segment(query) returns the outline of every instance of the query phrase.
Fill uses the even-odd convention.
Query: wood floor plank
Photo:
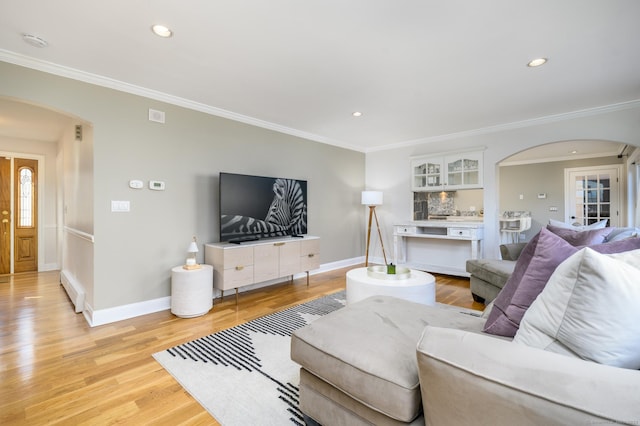
[[[93,328],[88,325],[81,314],[76,314],[59,281],[59,271],[13,275],[0,287],[0,425],[97,424],[214,425],[219,424],[151,357],[154,353],[345,288],[346,268],[311,276],[308,288],[304,278],[240,294],[238,305],[234,294],[229,294],[223,299],[215,299],[213,309],[204,316],[188,319],[176,318],[169,310]],[[484,309],[483,305],[473,302],[469,289],[469,279],[436,275],[436,301],[473,309]]]

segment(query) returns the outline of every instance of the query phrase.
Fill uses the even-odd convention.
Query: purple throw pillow
[[[493,308],[488,317],[483,330],[487,333],[509,337],[513,337],[518,330],[520,322],[526,311],[544,288],[557,266],[583,247],[574,247],[562,238],[543,228],[535,238],[527,245],[518,259],[513,273],[495,300]],[[600,253],[617,253],[631,250],[640,249],[640,238],[631,238],[620,241],[592,245],[589,247]]]
[[[559,236],[569,243],[574,246],[589,246],[596,244],[603,243],[607,235],[612,232],[613,228],[604,228],[584,230],[576,230],[568,229],[551,225],[547,225],[547,229]]]

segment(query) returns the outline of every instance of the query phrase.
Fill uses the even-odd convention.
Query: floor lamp
[[[372,218],[375,217],[376,225],[382,249],[385,265],[387,264],[387,260],[378,220],[375,207],[383,204],[383,193],[379,191],[363,191],[362,193],[361,204],[369,206],[369,213],[367,235],[366,249],[365,266],[368,266],[368,262],[371,230],[372,222]]]

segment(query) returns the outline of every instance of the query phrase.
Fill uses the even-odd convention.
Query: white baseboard
[[[40,265],[38,271],[41,272],[58,270],[60,269],[60,265],[56,263],[50,263],[46,264]]]
[[[166,297],[98,310],[94,310],[91,306],[85,304],[83,313],[87,321],[92,327],[111,323],[136,317],[170,309],[171,307],[171,296]],[[310,272],[311,275],[360,264],[364,261],[364,257],[360,257],[322,264],[319,269]],[[239,292],[247,291],[285,281],[287,279],[278,279],[241,288]],[[307,275],[304,273],[294,275],[294,278],[301,278]],[[216,290],[214,297],[219,295],[219,290]]]
[[[70,274],[64,270],[60,274],[60,281],[67,294],[71,301],[74,305],[76,314],[83,311],[85,303],[85,293],[84,289],[80,283]]]
[[[157,312],[170,309],[170,305],[171,300],[170,296],[160,298],[104,309],[94,310],[90,307],[87,308],[85,317],[92,327],[111,323],[132,318]]]

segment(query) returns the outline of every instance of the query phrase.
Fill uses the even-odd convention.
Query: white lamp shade
[[[192,241],[189,245],[187,251],[189,253],[196,253],[199,251],[198,248],[197,243],[194,241]]]
[[[362,191],[361,203],[364,205],[372,206],[383,205],[383,192],[379,191]]]

